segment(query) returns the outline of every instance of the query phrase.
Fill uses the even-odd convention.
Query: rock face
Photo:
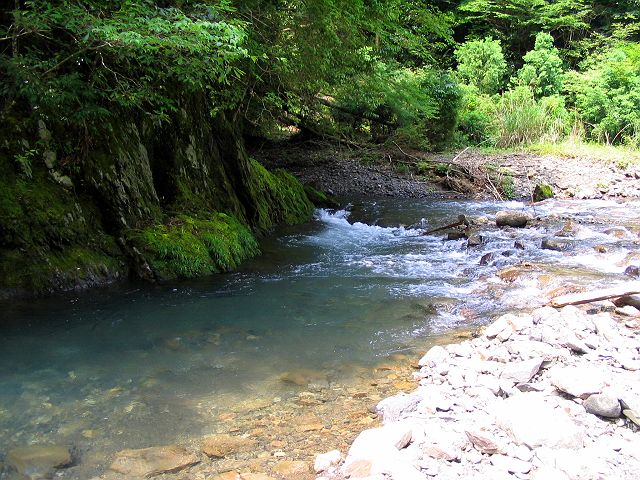
[[[109,468],[115,472],[125,475],[130,478],[143,478],[166,473],[174,473],[196,464],[201,460],[193,453],[180,446],[172,445],[170,446],[152,447],[143,449],[131,450],[124,450],[117,453],[113,462]]]
[[[33,446],[14,448],[7,453],[6,462],[20,474],[33,480],[48,478],[52,475],[55,469],[65,467],[72,463],[71,453],[67,447],[51,445],[33,445]]]
[[[521,228],[526,226],[529,221],[533,218],[528,213],[520,211],[500,211],[496,213],[496,225],[500,227],[508,226],[513,227],[517,227]]]
[[[86,152],[56,152],[66,141],[60,141],[43,147],[48,151],[48,162],[34,162],[32,178],[26,187],[9,154],[0,157],[0,191],[7,192],[0,217],[0,270],[8,273],[0,276],[0,289],[10,291],[68,290],[115,281],[130,272],[144,279],[153,279],[157,276],[178,276],[177,272],[158,272],[160,263],[153,261],[159,254],[148,248],[138,229],[142,226],[163,230],[165,218],[198,213],[201,219],[223,214],[248,230],[265,231],[280,223],[298,223],[310,219],[313,209],[301,184],[286,172],[269,172],[247,155],[238,126],[222,114],[212,119],[205,101],[184,95],[179,109],[162,124],[141,124],[125,118],[111,122]],[[84,158],[71,168],[55,164],[55,159],[67,156]],[[24,138],[27,133],[14,132],[16,141],[9,149],[22,153],[21,138],[30,143],[36,139]],[[218,234],[221,242],[237,247],[227,235]],[[242,260],[252,256],[247,251]],[[169,234],[168,241],[178,240]],[[209,259],[214,266],[216,256]]]

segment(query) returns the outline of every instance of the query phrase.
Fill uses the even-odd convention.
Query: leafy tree
[[[640,147],[640,44],[628,43],[619,45],[605,54],[596,56],[596,60],[590,61],[591,67],[583,73],[573,72],[567,78],[567,90],[571,101],[586,125],[588,135],[595,140],[607,143],[628,143]]]
[[[507,71],[507,66],[500,42],[489,38],[482,40],[468,41],[455,50],[455,54],[458,64],[456,72],[458,77],[464,82],[469,85],[474,85],[481,93],[490,94],[498,93],[503,85],[503,80]]]
[[[12,22],[0,34],[6,41],[0,56],[0,69],[5,77],[0,94],[7,106],[21,101],[41,117],[54,122],[84,127],[89,130],[103,119],[123,109],[149,114],[159,119],[166,119],[176,108],[179,93],[195,92],[208,95],[214,105],[224,109],[233,98],[226,86],[243,74],[236,63],[249,55],[245,47],[245,24],[231,18],[232,8],[228,3],[206,4],[191,2],[167,2],[163,7],[150,0],[78,1],[50,0],[46,2],[28,1],[11,12]]]
[[[537,98],[554,95],[560,93],[562,86],[562,78],[563,74],[562,61],[553,43],[553,38],[550,34],[543,32],[539,32],[536,37],[534,50],[527,53],[524,57],[524,66],[518,71],[516,82],[530,87]]]

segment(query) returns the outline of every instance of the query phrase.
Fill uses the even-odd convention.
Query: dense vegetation
[[[40,277],[40,271],[66,279],[66,271],[78,264],[88,277],[123,269],[121,255],[137,265],[138,275],[150,267],[156,276],[186,276],[231,268],[258,250],[253,236],[279,223],[307,219],[311,208],[303,189],[282,172],[273,174],[246,156],[242,139],[277,138],[290,135],[334,137],[353,142],[390,142],[429,149],[481,144],[503,147],[571,138],[640,147],[640,1],[556,0],[113,0],[15,0],[0,7],[0,269],[5,279],[15,277],[16,262],[21,263],[22,276],[8,283],[16,286]]]

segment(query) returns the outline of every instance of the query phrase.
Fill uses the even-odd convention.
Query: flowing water
[[[471,217],[490,215],[503,208],[524,209],[521,203],[380,200],[358,203],[343,211],[318,211],[312,223],[283,231],[263,243],[264,254],[238,272],[185,283],[157,286],[130,285],[30,302],[13,302],[3,305],[0,338],[0,461],[9,448],[38,442],[73,445],[77,462],[87,468],[63,471],[62,478],[84,478],[102,471],[115,450],[181,442],[220,430],[220,415],[282,404],[303,390],[321,390],[369,376],[372,368],[400,353],[412,358],[449,330],[479,326],[502,312],[541,303],[541,292],[567,283],[604,284],[621,281],[625,262],[640,263],[638,252],[639,202],[544,202],[534,213],[553,220],[542,226],[519,230],[479,227],[486,241],[482,247],[467,248],[465,240],[443,241],[442,236],[421,236],[422,230],[400,226],[418,223],[427,228],[448,224],[461,213]],[[562,227],[566,217],[579,220],[570,240],[575,244],[569,253],[540,250],[540,240]],[[507,286],[495,273],[517,264]],[[481,257],[491,251],[495,256],[486,266],[479,265]],[[515,239],[522,240],[525,250],[513,248]],[[620,231],[604,233],[610,226],[623,226]]]

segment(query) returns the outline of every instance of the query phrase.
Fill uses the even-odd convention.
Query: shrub
[[[606,53],[599,62],[591,61],[591,68],[582,73],[572,72],[567,78],[567,89],[570,99],[584,123],[587,134],[592,139],[610,144],[623,143],[637,146],[640,142],[640,46],[631,44],[620,46]]]
[[[562,62],[558,50],[554,47],[553,38],[549,33],[539,32],[536,37],[534,50],[528,52],[524,57],[524,65],[518,72],[514,83],[518,85],[525,85],[531,88],[536,98],[559,94],[562,88],[562,79],[563,73]]]
[[[481,144],[491,139],[493,135],[493,129],[492,124],[495,112],[495,105],[499,97],[480,93],[477,87],[470,85],[461,85],[462,94],[459,111],[459,121],[458,130],[462,135],[466,143]]]
[[[455,54],[458,64],[456,73],[459,79],[468,85],[471,85],[477,88],[480,93],[492,95],[499,92],[503,86],[504,79],[507,72],[507,66],[500,42],[489,38],[482,40],[468,41],[455,50]]]

